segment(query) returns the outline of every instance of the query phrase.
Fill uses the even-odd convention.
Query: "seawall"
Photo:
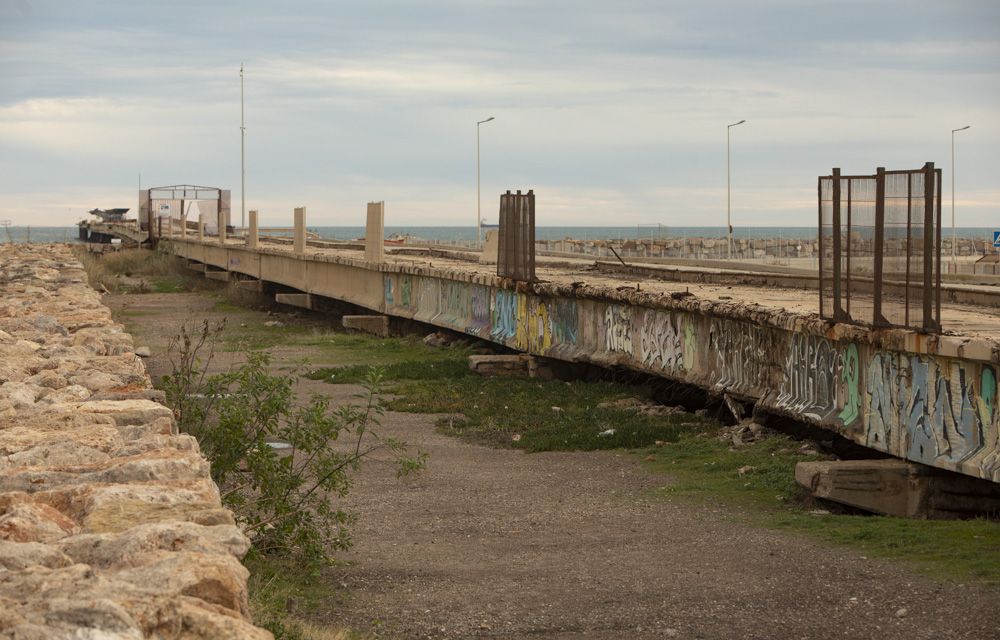
[[[247,570],[239,563],[250,544],[222,504],[207,463],[192,436],[178,433],[171,411],[161,403],[141,359],[135,355],[131,337],[112,318],[67,245],[7,245],[0,250],[0,637],[49,639],[114,638],[269,639],[272,634],[253,626],[248,617]]]

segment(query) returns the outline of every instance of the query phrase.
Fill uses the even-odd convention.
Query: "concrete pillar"
[[[217,213],[218,227],[218,239],[220,244],[226,244],[227,224],[226,215],[224,211],[220,209]]]
[[[256,248],[258,245],[258,214],[257,210],[250,209],[249,214],[249,226],[247,238],[247,246],[250,248]]]
[[[182,211],[180,221],[181,219],[180,226],[180,236],[182,239],[186,238],[186,221],[187,213]]]
[[[173,237],[173,218],[171,214],[167,219],[167,226],[166,233],[167,237]]]
[[[479,260],[480,264],[497,264],[498,260],[498,238],[499,234],[497,230],[492,229],[487,232],[482,252]]]
[[[384,201],[380,202],[369,202],[367,206],[367,213],[365,243],[365,259],[369,262],[379,263],[384,262]]]
[[[199,213],[198,220],[198,242],[204,242],[205,218],[204,214]]]
[[[294,209],[294,241],[293,246],[295,254],[303,254],[305,249],[305,227],[306,207],[298,207]]]

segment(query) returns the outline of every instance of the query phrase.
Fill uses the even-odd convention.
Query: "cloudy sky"
[[[246,202],[269,225],[290,224],[293,206],[307,206],[309,225],[362,225],[367,200],[386,200],[387,224],[472,225],[476,216],[476,120],[497,117],[482,127],[482,215],[494,221],[501,190],[534,188],[540,225],[724,225],[726,209],[726,124],[745,118],[748,122],[732,130],[734,225],[815,225],[816,176],[838,166],[851,173],[872,173],[876,167],[915,168],[930,160],[946,170],[945,193],[950,189],[950,129],[972,124],[958,135],[957,225],[1000,227],[1000,2],[993,0],[736,1],[362,0],[267,1],[0,0],[0,218],[33,225],[71,225],[92,207],[135,206],[140,171],[143,186],[189,183],[232,188],[235,219],[240,205],[239,66],[246,65]]]

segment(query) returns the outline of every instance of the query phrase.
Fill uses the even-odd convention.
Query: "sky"
[[[137,207],[137,188],[187,183],[232,189],[234,221],[240,217],[240,64],[245,65],[245,208],[259,210],[263,226],[291,225],[293,207],[306,205],[308,226],[363,225],[367,201],[386,201],[386,225],[474,225],[476,221],[476,121],[496,117],[480,127],[481,216],[495,223],[501,191],[535,189],[538,225],[614,225],[725,226],[727,124],[748,120],[731,130],[731,214],[735,226],[815,226],[817,178],[837,167],[850,174],[873,174],[877,166],[909,170],[930,160],[945,171],[945,219],[950,218],[951,129],[972,125],[956,135],[956,213],[958,226],[1000,226],[1000,3],[996,0],[674,1],[329,0],[295,1],[0,0],[0,217],[19,225],[69,225],[95,207]]]

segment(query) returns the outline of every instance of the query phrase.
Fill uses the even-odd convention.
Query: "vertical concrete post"
[[[256,248],[258,245],[258,214],[257,210],[250,209],[249,214],[249,228],[247,238],[247,246],[250,248]]]
[[[305,249],[305,223],[306,207],[296,207],[294,210],[294,238],[293,249],[296,254],[303,254]]]
[[[181,239],[185,239],[187,234],[186,233],[186,226],[187,212],[182,211],[180,221],[180,235]]]
[[[220,244],[225,244],[227,231],[227,214],[220,208],[217,213],[218,239]]]
[[[378,202],[369,202],[367,206],[366,234],[365,239],[365,259],[369,262],[379,263],[384,262],[384,201]]]
[[[199,213],[198,220],[198,232],[197,234],[199,243],[204,241],[205,219],[204,214]]]

